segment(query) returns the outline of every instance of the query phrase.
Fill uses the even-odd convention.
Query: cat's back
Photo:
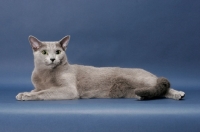
[[[75,71],[77,77],[91,77],[93,78],[98,77],[96,78],[103,76],[103,77],[107,76],[108,77],[112,76],[113,78],[113,76],[130,75],[134,77],[135,76],[150,76],[148,75],[152,76],[156,76],[151,73],[143,69],[137,68],[128,68],[112,67],[95,67],[91,66],[77,65],[71,65],[72,69],[75,69],[72,71]]]
[[[76,65],[72,65],[73,69],[75,69],[77,76],[78,77],[88,77],[92,76],[90,77],[98,76],[96,77],[101,76],[107,76],[112,75],[116,73],[121,69],[117,67],[96,67],[92,66]]]

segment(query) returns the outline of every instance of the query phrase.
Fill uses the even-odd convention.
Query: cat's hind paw
[[[185,93],[181,91],[178,91],[175,95],[175,99],[178,100],[180,100],[184,98],[185,97]]]
[[[175,99],[176,100],[180,100],[184,98],[185,96],[185,92],[182,91],[170,90],[169,91],[165,96],[167,98]]]
[[[184,98],[185,97],[185,93],[181,91],[176,91],[172,96],[172,98],[176,100],[180,100]]]

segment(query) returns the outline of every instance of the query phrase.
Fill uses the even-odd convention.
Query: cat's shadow
[[[146,101],[159,100],[168,100],[168,98],[162,97],[157,97],[153,98],[148,98],[150,99],[146,98],[142,100],[136,100],[139,101]],[[179,100],[181,100],[181,101],[185,99],[183,98]]]

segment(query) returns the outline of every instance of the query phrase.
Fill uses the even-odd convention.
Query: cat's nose
[[[53,62],[54,62],[55,58],[53,58],[49,59]]]

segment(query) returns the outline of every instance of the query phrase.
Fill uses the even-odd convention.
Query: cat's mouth
[[[46,63],[46,65],[53,68],[57,67],[60,63],[56,62],[49,62],[51,63]]]
[[[47,65],[57,65],[57,63],[53,62],[52,62]]]

